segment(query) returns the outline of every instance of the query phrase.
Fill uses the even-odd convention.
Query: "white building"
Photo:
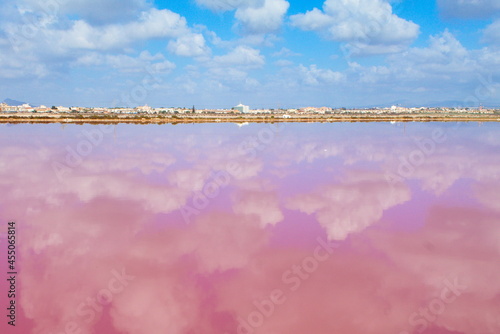
[[[241,112],[242,113],[249,113],[250,109],[250,107],[242,104],[240,102],[240,104],[233,108],[233,109]]]
[[[69,113],[71,111],[69,107],[59,106],[56,107],[58,112],[62,112]]]
[[[142,112],[150,113],[154,113],[154,112],[153,108],[149,106],[147,104],[143,106],[139,106],[135,108],[137,111]]]

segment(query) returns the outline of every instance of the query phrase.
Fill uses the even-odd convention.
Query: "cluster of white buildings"
[[[189,108],[156,108],[146,105],[133,108],[89,108],[75,107],[53,106],[49,108],[43,105],[37,107],[33,107],[28,104],[24,104],[17,106],[11,106],[5,103],[0,103],[0,112],[18,112],[55,113],[83,113],[106,114],[187,114],[191,113],[202,114],[226,114],[231,113],[254,114],[329,114],[333,113],[338,114],[348,113],[369,114],[406,113],[480,113],[486,114],[495,112],[495,109],[473,108],[428,108],[424,107],[416,108],[407,108],[399,106],[393,106],[386,108],[354,109],[347,109],[345,108],[335,109],[328,107],[308,107],[297,109],[250,109],[250,107],[241,103],[234,107],[229,109],[195,109],[195,107]]]
[[[24,104],[16,106],[11,106],[5,103],[0,103],[0,112],[38,112],[42,113],[53,112],[73,112],[71,111],[79,112],[84,111],[84,108],[78,108],[72,107],[70,108],[62,106],[57,106],[59,107],[54,106],[50,108],[46,106],[42,105],[40,106],[34,107],[28,104]]]
[[[24,104],[17,106],[11,106],[5,103],[0,103],[0,111],[3,112],[32,112],[34,111],[34,107],[32,107],[28,104]]]

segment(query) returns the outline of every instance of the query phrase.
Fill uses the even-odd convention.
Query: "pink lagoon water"
[[[93,125],[0,125],[0,170],[1,274],[0,295],[2,314],[1,333],[44,334],[80,333],[181,334],[305,334],[500,334],[500,124],[411,123],[405,124],[372,123],[344,124],[271,124],[127,125],[104,127]],[[6,233],[8,220],[17,222],[16,327],[8,326]]]

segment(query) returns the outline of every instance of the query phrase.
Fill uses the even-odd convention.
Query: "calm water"
[[[232,334],[237,333],[338,334],[500,334],[500,124],[368,124],[258,124],[146,125],[90,126],[32,125],[0,126],[0,216],[2,237],[1,276],[7,272],[5,236],[9,219],[17,222],[17,272],[16,327],[7,326],[7,280],[1,279],[2,333],[29,333]]]

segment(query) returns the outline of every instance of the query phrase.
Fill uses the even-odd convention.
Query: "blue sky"
[[[17,0],[0,2],[0,99],[11,98],[36,104],[78,106],[134,106],[148,104],[152,106],[196,106],[200,108],[225,108],[241,102],[255,108],[299,107],[307,106],[355,107],[400,105],[405,106],[445,105],[450,106],[500,106],[500,0],[190,0],[184,1],[108,0]]]

